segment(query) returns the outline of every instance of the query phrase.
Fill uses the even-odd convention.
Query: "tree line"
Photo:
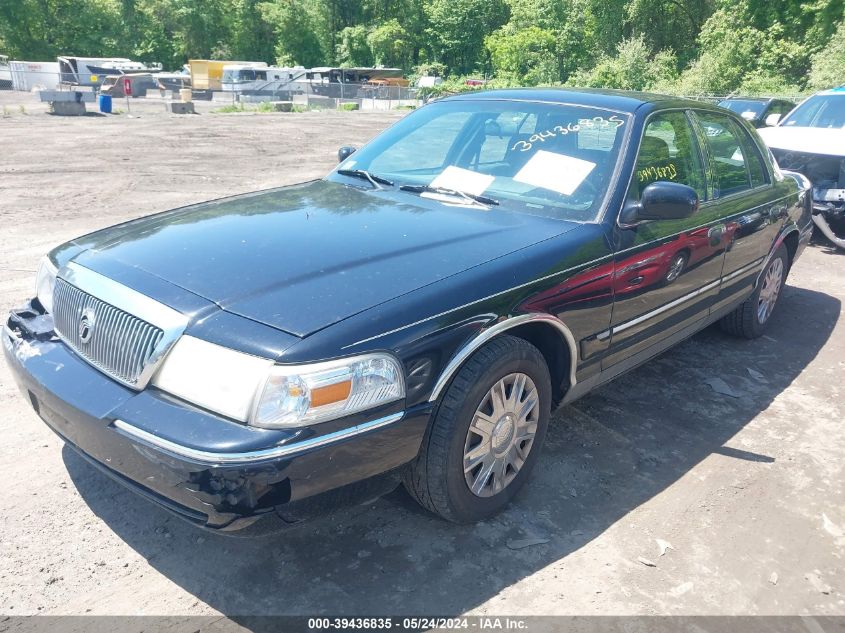
[[[569,85],[661,91],[695,95],[740,93],[753,94],[791,94],[845,84],[845,0],[532,0],[0,0],[0,53],[15,59],[48,60],[62,54],[128,57],[177,69],[191,57],[259,61],[284,65],[390,66],[403,68],[408,74],[431,74],[447,77],[446,88],[459,89],[467,76],[492,78],[491,85]]]

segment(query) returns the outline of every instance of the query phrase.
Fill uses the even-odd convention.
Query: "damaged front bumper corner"
[[[357,488],[370,499],[378,493],[378,485],[395,485],[397,470],[417,455],[431,410],[402,411],[400,402],[360,415],[309,427],[290,430],[255,429],[189,405],[151,387],[138,392],[118,383],[90,365],[54,336],[51,317],[34,302],[22,309],[14,311],[0,331],[4,354],[20,390],[43,421],[86,460],[137,493],[198,526],[229,531],[245,528],[259,519],[273,517],[279,526],[332,509],[332,493],[343,490],[342,500],[354,503]]]

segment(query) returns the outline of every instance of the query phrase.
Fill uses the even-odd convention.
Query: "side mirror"
[[[667,220],[688,218],[698,210],[699,200],[696,191],[688,186],[683,184],[665,181],[657,181],[647,186],[643,191],[639,202],[631,205],[624,210],[621,219],[624,224],[632,224],[645,220]]]
[[[772,113],[765,118],[765,125],[770,127],[774,127],[778,124],[782,117],[782,115],[777,113]]]
[[[350,146],[344,146],[339,149],[337,153],[338,157],[338,162],[341,163],[344,161],[355,152],[357,148]]]

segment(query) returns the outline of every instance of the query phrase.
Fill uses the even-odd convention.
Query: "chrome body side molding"
[[[570,352],[570,370],[569,374],[570,388],[576,384],[576,371],[578,355],[575,339],[568,327],[559,319],[551,314],[539,313],[530,313],[511,317],[497,323],[482,331],[457,352],[442,371],[434,386],[428,402],[433,402],[437,400],[451,379],[470,355],[491,339],[516,327],[530,323],[545,323],[555,328],[561,336],[565,340]]]
[[[312,449],[324,446],[398,422],[405,416],[403,411],[377,419],[356,425],[334,432],[300,441],[255,451],[232,453],[204,451],[192,448],[164,439],[119,419],[113,421],[113,427],[120,433],[144,445],[202,464],[222,466],[254,463],[284,457],[292,456]]]

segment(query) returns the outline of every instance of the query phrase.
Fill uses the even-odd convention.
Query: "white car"
[[[801,103],[774,126],[757,130],[771,150],[780,168],[800,172],[812,182],[813,220],[821,232],[840,248],[845,249],[845,86],[815,94]]]

